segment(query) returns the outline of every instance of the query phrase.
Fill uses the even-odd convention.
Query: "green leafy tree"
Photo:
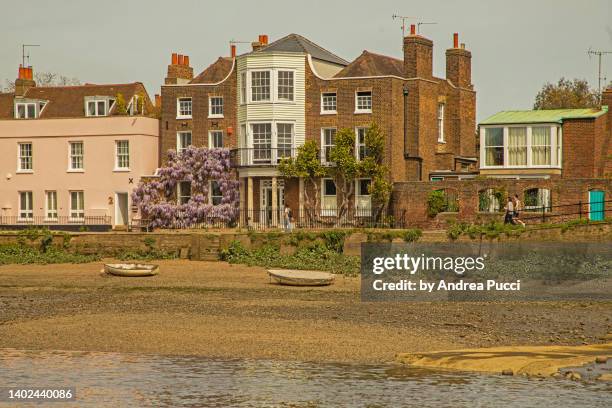
[[[545,109],[592,108],[597,108],[599,105],[599,90],[591,89],[587,81],[578,79],[570,80],[561,77],[557,84],[546,83],[538,93],[535,100],[534,109],[538,110]]]
[[[355,179],[362,174],[363,164],[357,159],[355,149],[355,134],[352,129],[345,128],[338,131],[335,136],[334,146],[330,149],[329,160],[333,164],[328,170],[329,175],[333,178],[339,196],[341,201],[338,207],[339,211],[338,215],[340,219],[348,211],[350,198],[354,196],[355,183]]]
[[[312,187],[312,191],[314,195],[314,201],[306,187],[304,190],[304,196],[307,208],[318,208],[319,202],[319,192],[318,179],[326,175],[326,169],[321,164],[318,153],[318,147],[315,141],[309,140],[299,147],[295,158],[285,158],[280,161],[278,168],[279,172],[283,177],[290,178],[302,178]]]
[[[115,107],[115,112],[120,115],[127,115],[127,110],[126,101],[124,97],[121,93],[117,93],[115,103],[116,109]]]

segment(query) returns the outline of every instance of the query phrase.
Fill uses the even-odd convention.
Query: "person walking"
[[[518,194],[515,194],[514,199],[514,203],[513,205],[514,209],[513,220],[515,223],[519,223],[522,227],[525,227],[525,223],[519,218],[520,214],[520,212],[523,208],[522,203],[519,198]]]
[[[505,211],[504,224],[514,224],[513,220],[514,212],[514,206],[513,199],[512,197],[508,197],[508,199],[507,203],[505,207]]]
[[[289,206],[285,203],[283,214],[284,221],[285,231],[289,233],[292,232],[292,222],[291,224],[292,218],[292,212]]]

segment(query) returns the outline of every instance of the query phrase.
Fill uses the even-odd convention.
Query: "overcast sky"
[[[221,55],[229,55],[229,40],[255,41],[258,34],[268,34],[272,41],[292,32],[300,34],[349,61],[365,50],[402,58],[401,22],[390,17],[394,14],[417,17],[416,21],[438,23],[421,27],[421,33],[434,41],[434,75],[444,77],[445,67],[444,52],[452,43],[452,32],[460,32],[460,39],[472,53],[472,79],[477,91],[477,119],[481,120],[500,110],[531,108],[536,93],[545,82],[558,80],[561,76],[587,79],[594,88],[597,84],[597,62],[586,55],[589,48],[612,51],[612,0],[468,0],[456,1],[430,0],[378,0],[373,2],[320,0],[280,1],[204,1],[170,0],[128,1],[8,0],[2,2],[0,33],[0,80],[15,78],[21,58],[21,43],[42,45],[31,50],[31,63],[36,71],[50,71],[92,83],[144,82],[150,94],[158,93],[172,52],[187,54],[197,74]],[[612,81],[612,54],[604,58],[604,76]],[[249,46],[241,43],[239,52],[246,51]]]

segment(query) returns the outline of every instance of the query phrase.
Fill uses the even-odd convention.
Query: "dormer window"
[[[86,116],[91,117],[102,116],[106,116],[108,111],[108,99],[91,99],[86,101]]]
[[[16,102],[15,105],[15,118],[20,119],[31,119],[38,118],[46,103],[45,101],[40,101],[28,100],[30,101]]]

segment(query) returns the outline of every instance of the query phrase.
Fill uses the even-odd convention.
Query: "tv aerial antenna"
[[[420,34],[420,30],[422,25],[435,25],[438,23],[436,22],[418,22],[417,25],[417,34]]]
[[[34,47],[38,47],[41,45],[35,44],[22,44],[22,66],[25,67],[26,67],[26,58],[29,66],[30,56],[29,51],[26,55],[26,48]]]
[[[602,88],[601,90],[602,79],[604,82],[607,78],[602,76],[602,56],[612,54],[612,51],[608,51],[594,50],[591,47],[587,52],[590,58],[595,55],[598,59],[598,85],[599,99],[599,103],[601,106],[602,96]]]
[[[397,14],[393,14],[392,17],[392,19],[396,20],[397,19],[401,20],[402,24],[401,26],[402,30],[402,39],[405,37],[406,33],[406,20],[414,20],[418,18],[416,17],[406,16],[402,16]]]

